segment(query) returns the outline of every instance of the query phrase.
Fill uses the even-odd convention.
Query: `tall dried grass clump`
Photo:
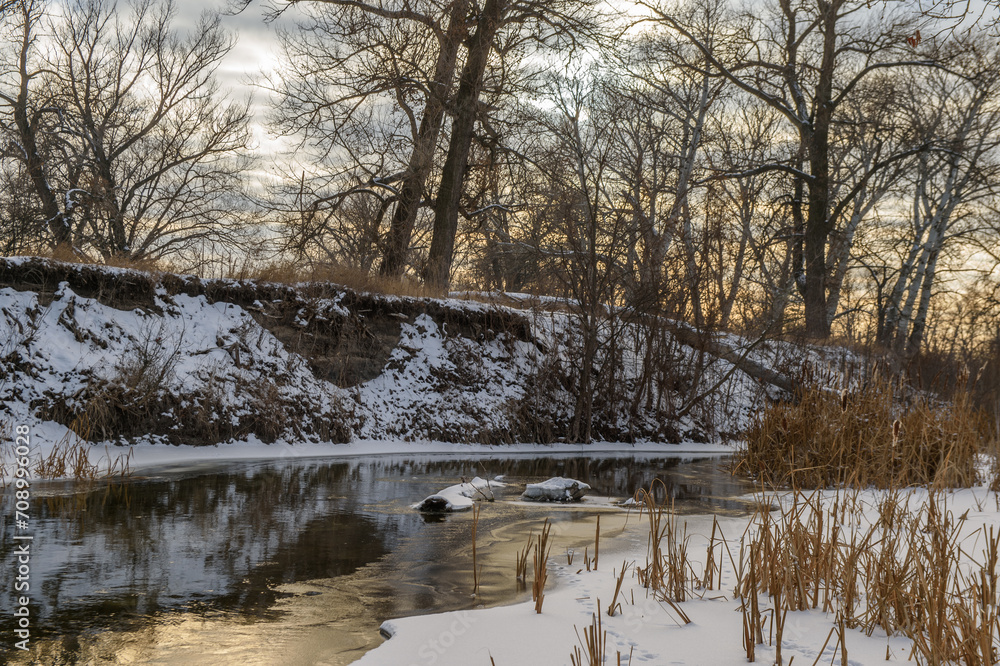
[[[845,629],[857,629],[870,636],[878,629],[889,635],[903,634],[912,640],[918,663],[932,664],[959,663],[977,665],[994,664],[1000,654],[1000,625],[997,564],[1000,551],[1000,535],[991,526],[970,534],[962,532],[963,520],[949,513],[942,496],[933,491],[916,508],[896,490],[881,498],[874,516],[863,516],[864,505],[856,496],[839,495],[831,506],[816,495],[798,493],[775,513],[764,507],[757,511],[740,544],[737,591],[744,612],[744,644],[748,659],[753,660],[754,646],[764,642],[765,615],[757,596],[766,594],[770,601],[778,664],[786,611],[819,609],[838,618],[827,642],[836,635],[838,650],[846,657]],[[973,543],[983,545],[978,553],[969,546]]]
[[[580,637],[579,629],[575,628],[580,646],[575,646],[571,657],[571,666],[601,666],[606,663],[607,645],[607,632],[603,630],[602,619],[600,613],[593,613],[591,624],[584,629],[583,638]],[[598,607],[600,607],[600,600],[598,599]]]
[[[774,404],[762,411],[748,430],[746,447],[735,459],[735,469],[771,486],[801,489],[847,486],[888,488],[912,486],[967,487],[977,483],[976,463],[987,436],[986,420],[965,394],[959,394],[950,402],[936,402],[922,394],[901,400],[893,382],[875,376],[860,388],[838,393],[814,384],[804,387],[792,402]]]
[[[634,495],[640,506],[640,511],[647,515],[649,533],[647,551],[647,561],[645,567],[637,567],[636,571],[639,583],[652,591],[655,598],[667,603],[678,615],[682,624],[688,624],[690,619],[678,604],[687,600],[690,591],[697,583],[697,576],[688,557],[688,538],[685,524],[679,528],[672,501],[669,510],[666,504],[657,504],[655,500],[655,485],[664,483],[657,478],[651,485],[649,490],[641,489]],[[667,495],[665,485],[662,490]]]
[[[41,455],[36,451],[29,455],[29,469],[33,479],[73,479],[80,482],[92,483],[100,480],[123,481],[131,477],[132,450],[112,453],[112,449],[105,447],[104,454],[95,461],[91,459],[92,447],[87,443],[85,433],[82,437],[78,432],[87,432],[86,420],[82,420],[53,445],[46,455]],[[11,424],[0,421],[0,489],[6,488],[6,478],[14,472],[16,467]]]
[[[534,576],[532,590],[532,598],[535,604],[536,613],[541,613],[544,600],[544,590],[547,579],[547,563],[551,548],[549,537],[551,525],[546,517],[541,534],[538,535],[534,551]]]

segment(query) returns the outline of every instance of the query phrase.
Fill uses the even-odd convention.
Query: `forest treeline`
[[[256,74],[257,99],[268,101],[267,128],[291,148],[279,157],[255,154],[256,106],[218,84],[218,69],[236,42],[217,15],[181,16],[170,0],[8,0],[3,5],[0,68],[0,253],[38,253],[120,265],[145,262],[206,274],[323,267],[423,284],[431,294],[453,289],[527,292],[568,298],[586,328],[610,308],[634,319],[684,321],[698,329],[795,334],[873,344],[904,360],[928,351],[974,366],[1000,354],[1000,153],[1000,50],[990,12],[976,18],[900,0],[621,1],[569,0],[302,0],[268,6],[281,21],[275,68]]]

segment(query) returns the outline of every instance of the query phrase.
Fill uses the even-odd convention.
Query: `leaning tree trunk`
[[[28,71],[28,54],[35,37],[32,33],[30,24],[26,16],[22,31],[22,41],[18,58],[18,93],[12,104],[12,113],[23,155],[25,167],[41,206],[55,246],[70,246],[72,240],[71,236],[72,228],[67,216],[60,207],[56,195],[51,188],[45,170],[45,162],[39,153],[37,142],[37,124],[29,118],[28,107],[29,85],[33,75]]]
[[[50,187],[44,169],[44,161],[38,152],[34,129],[28,119],[26,110],[19,99],[13,113],[25,159],[25,167],[41,205],[42,211],[46,218],[46,223],[53,238],[54,246],[67,246],[71,244],[71,226],[58,204],[56,196]]]
[[[467,30],[466,17],[470,0],[455,0],[451,8],[448,28],[440,47],[433,80],[406,173],[401,185],[397,203],[391,222],[384,255],[379,271],[382,275],[399,276],[405,268],[411,238],[425,185],[433,164],[434,152],[443,122],[456,66],[458,52]]]
[[[448,152],[435,205],[433,233],[425,276],[426,284],[439,291],[447,291],[457,231],[458,210],[467,170],[467,162],[473,136],[481,87],[489,56],[492,50],[493,40],[499,28],[509,0],[487,0],[477,28],[469,43],[467,60],[463,70],[455,104],[455,119],[453,123]]]

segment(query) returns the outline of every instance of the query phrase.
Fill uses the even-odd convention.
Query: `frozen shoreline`
[[[734,453],[734,448],[726,445],[690,443],[684,444],[627,444],[597,443],[589,445],[569,444],[554,444],[550,445],[522,444],[491,446],[476,444],[456,444],[430,441],[413,442],[360,441],[347,444],[322,444],[277,442],[268,444],[252,441],[201,447],[180,447],[168,445],[137,445],[132,447],[132,469],[136,470],[171,464],[210,461],[263,461],[308,458],[348,458],[362,456],[416,455],[423,456],[459,456],[480,457],[491,456],[584,455],[621,456],[648,455],[720,456]]]
[[[402,618],[384,622],[382,629],[391,638],[355,663],[361,666],[436,665],[498,664],[568,664],[575,645],[587,656],[582,638],[597,613],[607,637],[607,664],[635,664],[733,665],[748,663],[741,641],[743,629],[740,600],[734,597],[735,576],[727,554],[720,587],[678,605],[692,620],[684,625],[670,605],[656,598],[634,578],[634,567],[646,565],[646,525],[634,522],[628,537],[630,544],[623,557],[629,569],[617,601],[620,606],[612,618],[608,614],[623,561],[621,554],[602,560],[599,571],[586,572],[555,557],[549,560],[549,575],[558,579],[555,589],[546,596],[541,614],[536,614],[532,601],[501,607]],[[836,637],[836,615],[815,609],[787,613],[781,653],[784,664],[794,657],[796,663],[837,663],[842,654]],[[877,630],[869,636],[859,629],[846,629],[845,640],[849,664],[907,663],[915,657],[911,640]],[[973,554],[979,529],[995,523],[1000,512],[996,494],[983,487],[946,492],[947,509],[966,518],[961,531]],[[703,564],[712,523],[712,515],[684,516],[690,541],[688,551],[698,567]],[[735,552],[751,521],[747,518],[720,517],[717,524]],[[867,519],[871,519],[882,491],[862,491],[857,496]],[[765,643],[756,645],[756,663],[775,663],[775,648]],[[905,490],[912,511],[927,501],[926,489]],[[835,492],[821,493],[824,506],[833,504]],[[769,608],[766,595],[761,595],[761,608],[766,615]]]

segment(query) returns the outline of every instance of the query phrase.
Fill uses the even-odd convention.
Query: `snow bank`
[[[86,433],[89,441],[102,444],[221,444],[247,441],[327,444],[363,440],[502,444],[573,439],[580,332],[572,312],[528,310],[457,299],[419,299],[354,292],[331,284],[288,285],[191,277],[67,264],[34,258],[0,259],[0,417],[21,424],[55,423]],[[635,413],[619,407],[640,387],[645,355],[640,328],[629,323],[618,334],[622,393],[594,412],[592,436],[608,441],[708,441],[713,429],[734,435],[747,420],[763,390],[751,379],[719,360],[706,370],[707,382],[725,377],[724,399],[707,401],[678,422],[661,406],[683,400],[700,387],[685,385],[691,368],[678,367],[678,393],[640,403],[658,405]],[[684,347],[679,347],[678,365],[686,364]],[[785,351],[756,351],[762,358]]]

